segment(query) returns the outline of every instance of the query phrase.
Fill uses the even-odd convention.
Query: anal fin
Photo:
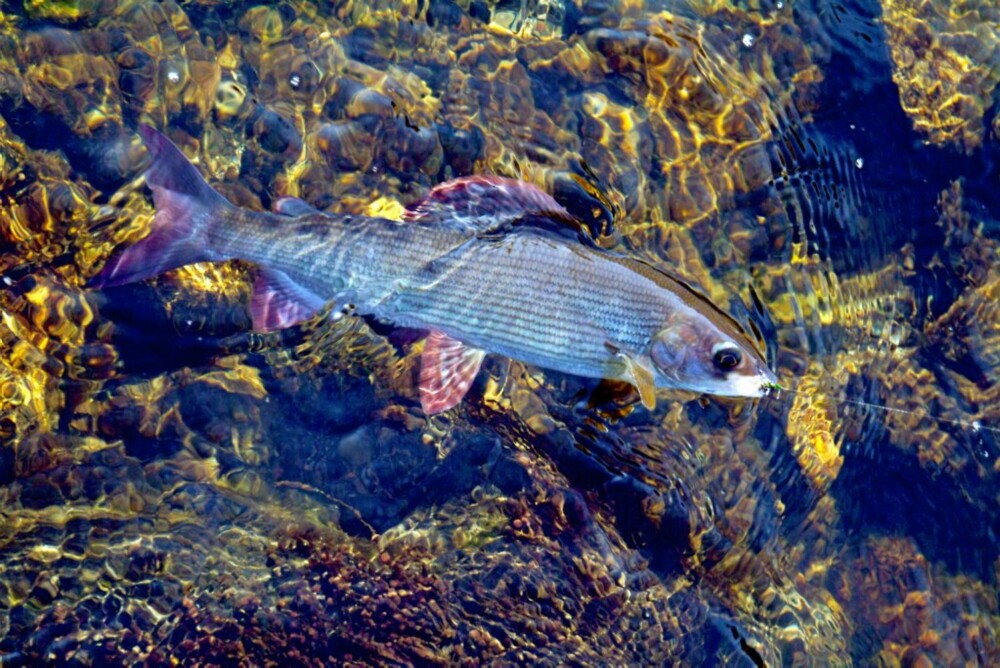
[[[255,280],[250,308],[254,331],[272,331],[286,328],[313,317],[326,303],[321,297],[296,283],[283,272],[272,270],[262,269]]]
[[[427,338],[421,359],[419,390],[421,405],[426,415],[433,415],[449,409],[460,403],[468,391],[480,368],[485,352],[481,350],[469,347],[439,331],[431,331]]]

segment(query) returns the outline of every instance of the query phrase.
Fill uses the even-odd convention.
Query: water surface
[[[990,2],[501,2],[167,3],[94,1],[7,3],[0,17],[0,663],[448,664],[515,663],[547,665],[990,664],[998,659],[998,454],[1000,351],[997,170],[1000,13]],[[141,237],[152,214],[135,127],[143,121],[165,130],[221,192],[241,206],[267,210],[279,196],[295,195],[326,211],[396,216],[438,182],[486,172],[530,180],[552,194],[590,228],[602,246],[652,261],[702,291],[760,338],[787,391],[752,403],[664,391],[650,414],[631,390],[491,358],[461,408],[427,420],[416,397],[420,335],[354,319],[318,322],[269,336],[249,333],[248,301],[255,268],[241,263],[185,268],[150,282],[97,292],[83,287],[116,246]]]

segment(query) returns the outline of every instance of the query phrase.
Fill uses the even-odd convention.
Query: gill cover
[[[715,326],[707,320],[703,322],[693,321],[682,321],[669,324],[652,339],[649,355],[663,385],[724,396],[757,397],[763,394],[765,385],[776,382],[775,377],[758,351],[745,337],[737,337]]]

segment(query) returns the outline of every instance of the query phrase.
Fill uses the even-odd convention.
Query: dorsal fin
[[[526,182],[495,176],[469,176],[447,181],[434,187],[424,199],[409,206],[403,216],[404,220],[427,225],[437,224],[455,226],[473,233],[489,232],[518,220],[539,217],[556,220],[562,219],[575,220],[555,199],[534,185]]]
[[[569,214],[561,214],[557,212],[540,212],[527,214],[518,218],[500,223],[491,229],[480,232],[478,238],[485,239],[502,237],[507,234],[522,231],[526,232],[545,233],[575,241],[592,248],[600,248],[592,234],[590,229],[578,219]]]

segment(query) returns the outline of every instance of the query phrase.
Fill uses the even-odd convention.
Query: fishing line
[[[827,398],[839,404],[848,404],[860,407],[915,417],[919,419],[927,418],[943,424],[949,424],[971,430],[974,433],[988,432],[1000,437],[1000,428],[983,425],[980,420],[964,420],[944,417],[912,410],[902,409],[874,403],[844,398],[838,398],[828,394],[810,394],[803,390],[786,388],[775,384],[765,384],[762,388],[766,395],[780,402],[782,392],[803,395],[811,404],[814,398]]]

